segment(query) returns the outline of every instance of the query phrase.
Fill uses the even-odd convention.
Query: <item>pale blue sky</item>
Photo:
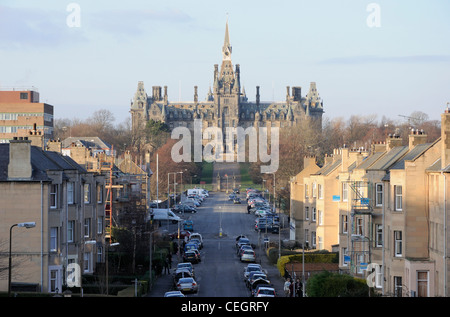
[[[377,114],[379,119],[384,115],[395,120],[403,120],[397,115],[409,115],[414,111],[422,111],[437,121],[450,99],[450,0],[385,0],[375,1],[353,0],[290,0],[266,1],[258,0],[222,1],[210,0],[126,1],[0,0],[0,87],[36,86],[40,93],[41,101],[55,105],[55,118],[86,118],[96,110],[109,109],[115,114],[117,124],[129,116],[130,101],[137,87],[137,81],[143,81],[149,95],[153,86],[168,86],[169,101],[193,101],[194,85],[198,86],[200,101],[205,98],[213,79],[214,64],[221,64],[226,19],[228,14],[230,38],[233,47],[232,62],[241,66],[241,84],[245,87],[249,100],[255,100],[256,86],[260,85],[262,101],[284,100],[287,86],[301,86],[303,96],[307,93],[310,81],[316,81],[319,93],[324,101],[325,115],[330,118],[341,117],[347,118],[352,114]],[[71,29],[66,23],[68,5],[73,2],[80,6],[81,27]],[[381,27],[369,27],[366,20],[371,13],[366,10],[370,3],[379,4]]]

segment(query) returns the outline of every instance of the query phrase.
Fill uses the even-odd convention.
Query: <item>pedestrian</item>
[[[303,293],[302,284],[299,278],[297,278],[296,285],[296,297],[303,297]]]
[[[168,264],[170,270],[172,267],[172,255],[169,251],[167,258],[168,256]]]
[[[285,296],[288,297],[289,297],[290,291],[290,284],[291,286],[290,278],[287,278],[284,284],[284,288]]]
[[[293,281],[291,284],[290,282],[289,289],[289,297],[293,297],[294,291],[294,284],[295,284]]]
[[[164,263],[164,272],[165,274],[169,274],[169,261],[167,256]]]

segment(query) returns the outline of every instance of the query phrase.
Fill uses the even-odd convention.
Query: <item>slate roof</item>
[[[402,158],[394,164],[391,168],[392,169],[404,169],[405,165],[405,161],[410,161],[414,160],[418,157],[424,152],[431,146],[431,143],[427,143],[423,144],[417,145],[412,149]]]
[[[31,181],[49,181],[50,179],[48,176],[47,171],[53,171],[76,170],[82,173],[86,173],[87,171],[69,157],[60,154],[56,152],[44,151],[40,148],[35,146],[31,146],[30,153],[31,158],[32,174]],[[9,144],[5,143],[6,144],[0,144],[0,181],[8,181],[9,150]]]
[[[387,170],[408,152],[408,146],[397,146],[399,147],[394,147],[394,148],[387,152],[369,167],[367,170]]]

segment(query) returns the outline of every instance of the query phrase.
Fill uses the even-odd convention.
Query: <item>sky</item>
[[[375,115],[399,121],[416,110],[426,113],[430,120],[439,120],[450,98],[450,0],[420,0],[280,0],[276,1],[258,0],[167,0],[163,1],[143,0],[114,1],[90,0],[67,1],[61,0],[0,0],[0,89],[37,87],[41,101],[53,105],[55,119],[73,118],[86,119],[96,110],[107,109],[114,114],[117,124],[130,118],[130,104],[140,80],[150,96],[152,86],[168,86],[169,101],[193,101],[194,86],[198,86],[199,100],[204,100],[213,81],[214,64],[221,64],[225,26],[228,19],[233,64],[240,64],[241,80],[250,101],[256,100],[256,86],[260,86],[261,101],[285,100],[287,86],[302,86],[302,96],[307,94],[311,82],[315,82],[324,105],[325,117],[346,119],[353,115]]]

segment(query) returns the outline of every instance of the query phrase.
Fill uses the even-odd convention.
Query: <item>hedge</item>
[[[291,263],[302,263],[304,258],[304,263],[338,263],[339,258],[337,253],[326,253],[320,252],[314,253],[310,252],[306,252],[303,258],[303,254],[298,253],[289,255],[282,256],[278,259],[277,263],[277,267],[281,275],[284,276],[285,274],[285,268],[286,264]]]

